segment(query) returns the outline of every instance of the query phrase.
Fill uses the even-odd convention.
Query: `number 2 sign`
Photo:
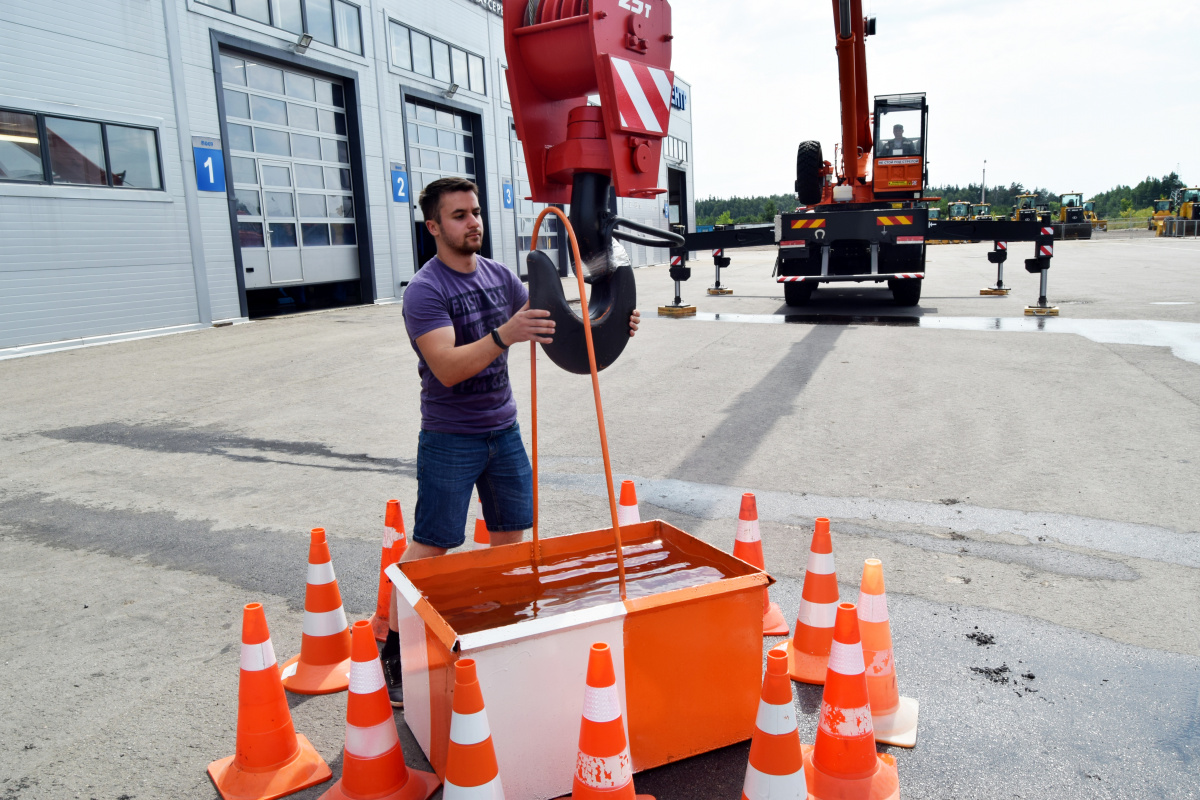
[[[393,166],[391,172],[391,177],[394,203],[409,202],[409,192],[407,172],[402,168],[397,166]]]

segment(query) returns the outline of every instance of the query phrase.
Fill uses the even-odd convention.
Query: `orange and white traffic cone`
[[[437,790],[440,782],[435,774],[407,768],[387,691],[375,641],[368,622],[359,620],[352,628],[352,657],[346,719],[346,735],[341,778],[321,796],[321,800],[426,800]]]
[[[815,524],[795,629],[792,639],[778,645],[774,649],[785,650],[789,659],[789,670],[793,680],[818,685],[824,683],[839,596],[830,535],[828,518],[817,518]]]
[[[244,606],[235,754],[208,764],[207,772],[224,800],[269,800],[287,795],[328,780],[332,771],[305,737],[295,732],[286,697],[282,686],[263,608],[259,602]]]
[[[638,524],[641,522],[634,482],[630,480],[623,480],[621,486],[619,504],[617,510],[617,516],[618,524],[623,528],[628,525]]]
[[[490,547],[490,534],[486,526],[486,522],[482,510],[482,505],[481,498],[477,497],[477,510],[475,514],[475,518],[473,535],[474,549],[478,549]]]
[[[632,761],[624,729],[611,652],[608,644],[601,642],[592,645],[589,655],[583,713],[581,723],[579,746],[571,798],[577,800],[654,800],[651,795],[635,795],[632,773]]]
[[[288,691],[301,694],[326,694],[346,690],[348,686],[351,656],[351,638],[331,559],[324,528],[314,528],[311,533],[301,653],[285,662],[282,674],[283,684]]]
[[[386,567],[399,561],[407,548],[407,540],[403,518],[398,500],[392,499],[387,501],[384,525],[376,609],[369,620],[374,637],[379,641],[386,641],[389,628],[390,603],[392,584],[384,573]]]
[[[455,681],[452,703],[452,713],[442,800],[505,800],[481,689],[477,677],[475,659],[461,658],[455,664]]]
[[[876,753],[856,604],[842,603],[837,608],[834,633],[814,747],[804,747],[804,758],[809,797],[814,800],[899,800],[898,774],[894,757]]]
[[[765,571],[765,562],[760,534],[755,495],[751,493],[743,493],[732,555]],[[788,635],[789,629],[778,604],[771,602],[768,587],[764,587],[763,592],[764,613],[763,618],[763,636]]]
[[[772,650],[769,654],[742,793],[742,800],[807,800],[807,788],[803,760],[786,654]]]
[[[864,655],[866,676],[875,738],[876,742],[910,748],[916,745],[919,704],[916,699],[899,696],[882,566],[879,559],[866,559],[864,566],[857,609]]]

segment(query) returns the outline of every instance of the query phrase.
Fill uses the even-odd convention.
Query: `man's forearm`
[[[426,359],[438,380],[446,386],[451,387],[478,374],[485,369],[504,351],[488,335],[475,342],[446,349],[440,353],[435,367],[433,361]]]

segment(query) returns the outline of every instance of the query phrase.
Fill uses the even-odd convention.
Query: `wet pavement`
[[[1200,373],[1196,355],[1200,302],[1194,267],[1200,245],[1129,236],[1057,244],[1049,292],[1062,317],[1027,320],[1021,310],[1036,298],[1036,277],[1009,268],[1010,297],[979,297],[995,276],[981,244],[932,248],[924,299],[917,309],[897,309],[884,288],[846,286],[817,292],[809,307],[786,307],[767,252],[736,252],[722,279],[736,294],[712,299],[702,293],[712,268],[698,263],[683,295],[700,307],[695,320],[660,319],[647,311],[637,339],[601,379],[614,470],[637,483],[644,518],[659,517],[719,547],[731,548],[740,493],[755,491],[774,596],[790,622],[796,615],[813,517],[831,517],[843,598],[852,599],[863,558],[884,560],[901,691],[921,701],[920,740],[913,751],[895,749],[905,798],[1092,797],[1197,797],[1200,744]],[[300,641],[308,528],[326,526],[347,614],[364,619],[373,608],[384,500],[397,496],[410,523],[415,495],[418,386],[398,307],[365,307],[0,362],[0,625],[6,680],[0,687],[0,799],[216,797],[203,768],[233,751],[240,607],[264,601],[276,653],[293,655]],[[549,536],[603,527],[608,517],[588,379],[549,369],[542,358],[539,373],[542,529]],[[739,797],[749,747],[740,745],[637,775],[637,788],[665,800]],[[339,774],[346,695],[289,698],[297,726]],[[523,434],[529,440],[529,351],[515,348],[509,360]],[[670,298],[666,269],[636,271],[644,310]],[[819,690],[796,685],[802,739],[813,739]],[[399,725],[409,764],[425,764],[405,725]],[[327,785],[296,795],[313,800]]]

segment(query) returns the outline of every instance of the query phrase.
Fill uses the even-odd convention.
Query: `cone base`
[[[790,639],[776,645],[772,650],[786,653],[788,657],[789,673],[793,681],[816,685],[824,685],[828,664],[828,655],[822,656],[816,656],[796,651]]]
[[[441,785],[441,781],[435,774],[410,768],[407,769],[409,778],[405,785],[396,791],[385,795],[372,794],[368,795],[351,795],[346,793],[343,787],[343,783],[340,779],[328,790],[320,796],[319,800],[427,800]]]
[[[369,620],[370,625],[375,639],[380,642],[385,642],[389,631],[389,621],[387,617],[380,617],[377,613],[373,613]]]
[[[284,662],[281,675],[284,688],[292,693],[309,695],[328,694],[347,690],[349,683],[349,673],[351,666],[351,660],[348,656],[344,661],[325,665],[313,665],[300,662],[299,654]]]
[[[787,636],[790,631],[789,627],[777,603],[771,602],[768,609],[763,618],[763,632],[764,636]]]
[[[217,790],[224,800],[273,800],[321,783],[332,777],[332,772],[304,735],[296,734],[299,746],[298,753],[290,762],[279,768],[263,772],[252,772],[240,769],[233,764],[234,755],[215,761],[208,765],[207,771]]]
[[[886,716],[871,715],[877,743],[909,748],[916,747],[919,704],[914,698],[899,697],[900,704],[896,711]]]
[[[873,777],[857,780],[846,780],[827,775],[819,771],[815,766],[812,758],[814,749],[813,745],[801,744],[809,800],[899,800],[900,796],[898,773],[895,758],[887,754],[877,754],[878,768]]]

